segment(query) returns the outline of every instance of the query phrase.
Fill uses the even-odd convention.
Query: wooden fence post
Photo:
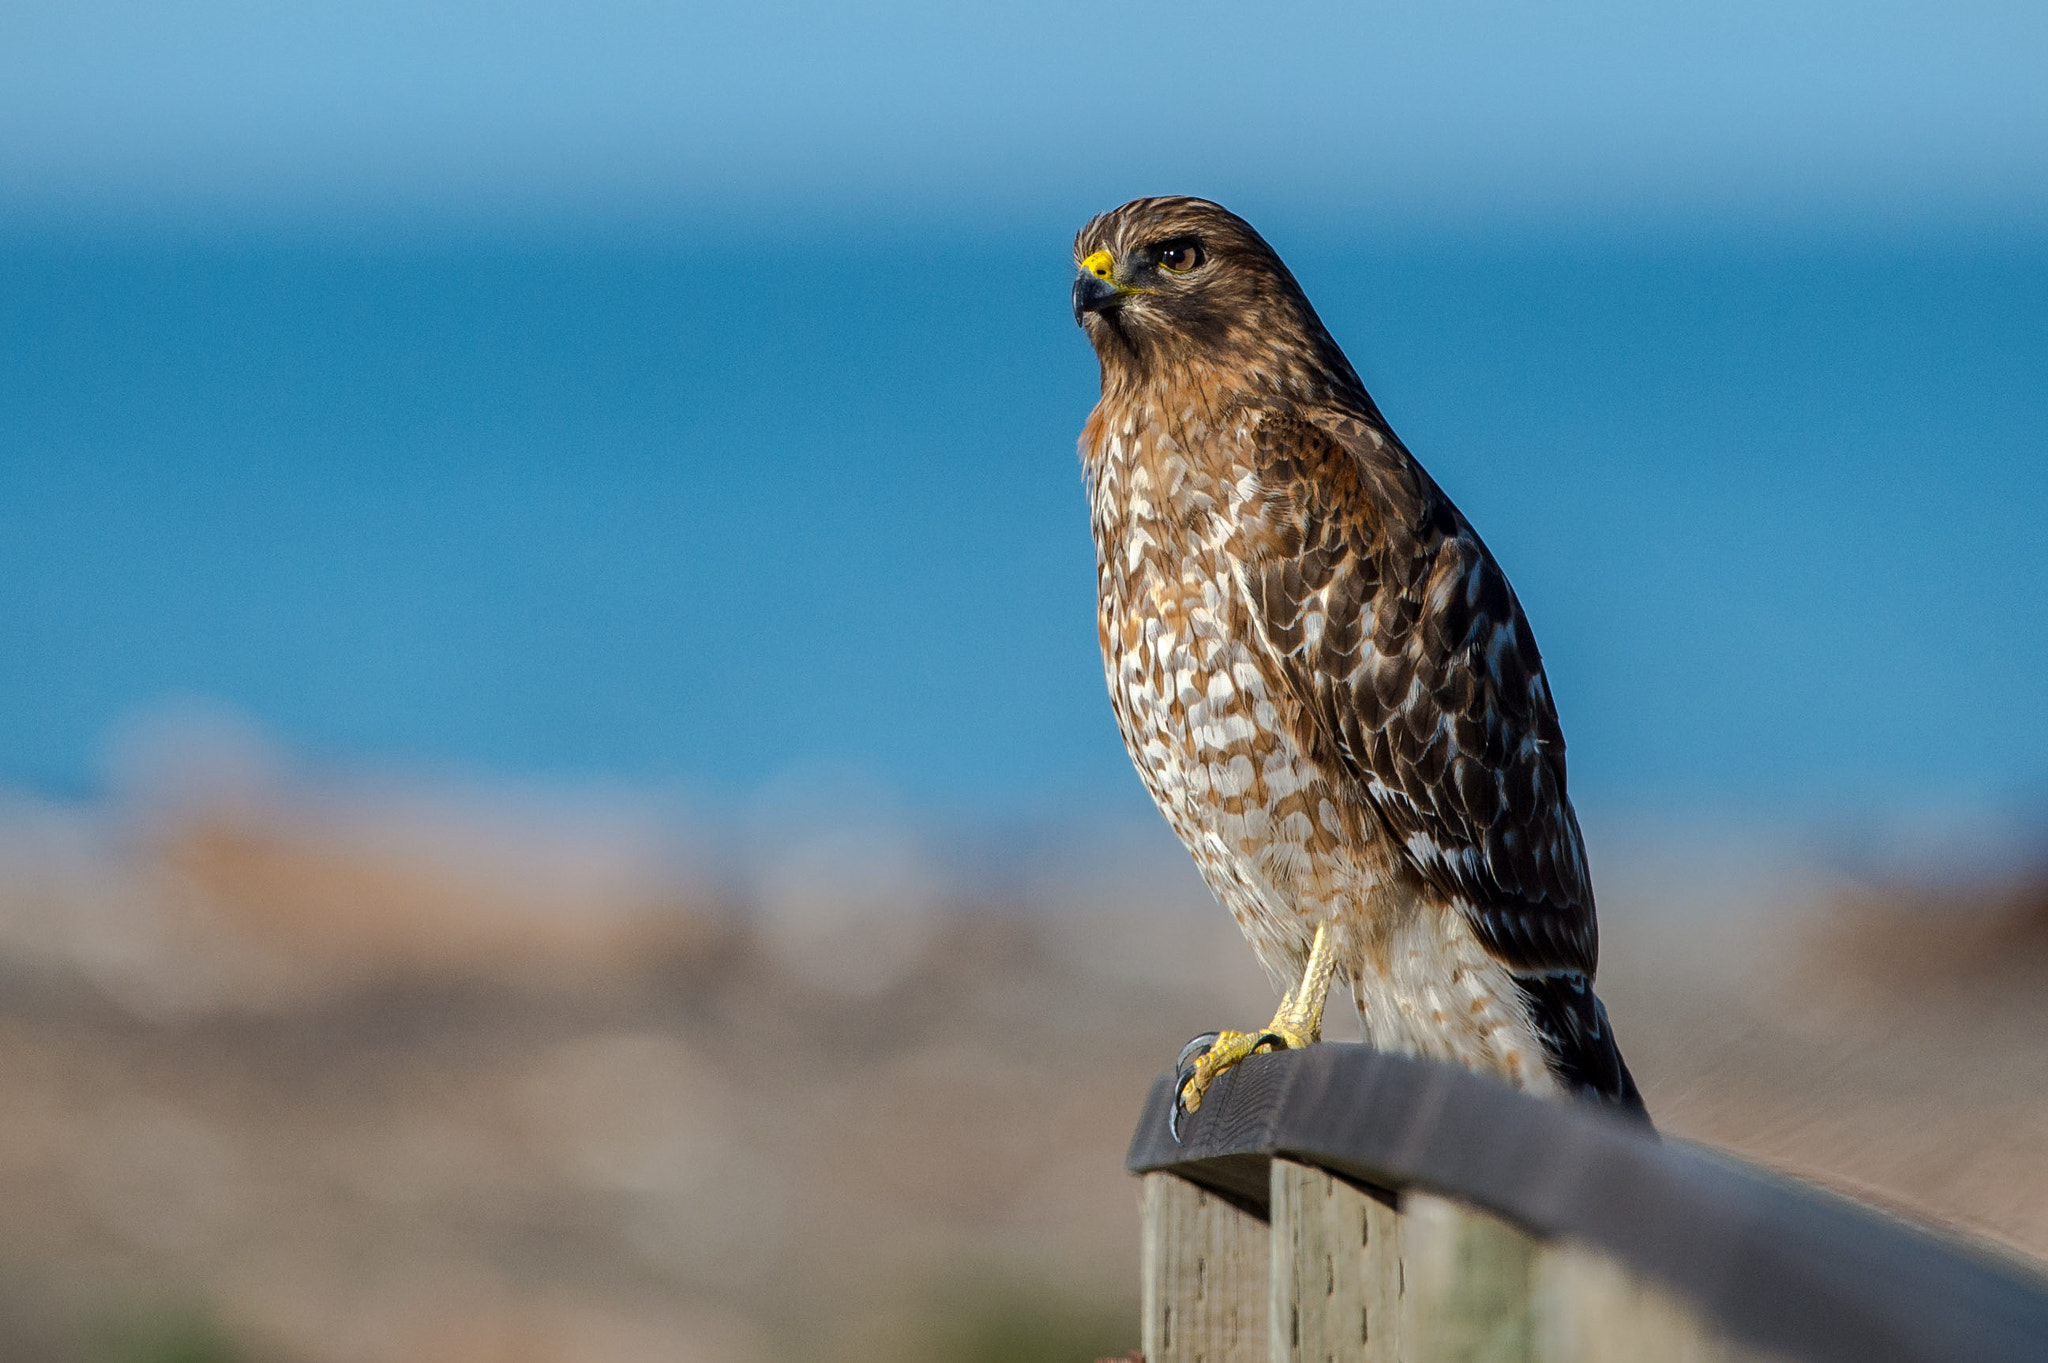
[[[1409,1346],[1402,1363],[1535,1363],[1531,1309],[1534,1269],[1540,1247],[1532,1237],[1502,1221],[1438,1197],[1411,1192],[1401,1197],[1400,1256],[1403,1277],[1402,1338]]]
[[[1267,1280],[1271,1255],[1268,1223],[1221,1198],[1171,1174],[1147,1174],[1144,1180],[1142,1226],[1142,1349],[1147,1363],[1267,1363]]]
[[[1400,1229],[1392,1194],[1367,1192],[1320,1169],[1277,1158],[1271,1163],[1271,1257],[1270,1358],[1276,1363],[1329,1363],[1333,1360],[1361,1360],[1365,1363],[1400,1363],[1399,1338]]]
[[[1312,1166],[1277,1158],[1272,1163],[1269,1356],[1273,1363],[1543,1363],[1740,1363],[1760,1357],[1728,1342],[1689,1308],[1595,1251],[1563,1243],[1545,1243],[1498,1219],[1443,1198],[1412,1192],[1401,1196],[1352,1184]]]
[[[1148,1363],[1567,1363],[1951,1362],[2038,1363],[2048,1358],[2048,1278],[2035,1265],[1918,1228],[1849,1201],[1631,1127],[1585,1105],[1534,1098],[1454,1067],[1327,1043],[1249,1060],[1223,1080],[1177,1137],[1169,1130],[1174,1078],[1155,1084],[1126,1164],[1144,1177],[1143,1341]]]

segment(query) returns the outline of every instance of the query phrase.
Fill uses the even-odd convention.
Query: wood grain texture
[[[1310,1166],[1275,1158],[1271,1178],[1272,1238],[1270,1357],[1277,1363],[1333,1363],[1337,1360],[1361,1360],[1365,1363],[1398,1363],[1398,1310],[1400,1271],[1400,1226],[1391,1194],[1369,1192]]]
[[[1141,1265],[1142,1349],[1147,1363],[1264,1363],[1268,1356],[1267,1286],[1271,1253],[1268,1224],[1229,1201],[1171,1174],[1150,1174],[1144,1179]]]

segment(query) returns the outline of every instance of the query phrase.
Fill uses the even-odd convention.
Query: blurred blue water
[[[1094,655],[1091,557],[1073,440],[1094,394],[1094,361],[1067,314],[1062,234],[852,235],[768,245],[707,228],[626,243],[443,241],[415,246],[13,238],[0,259],[0,781],[88,789],[108,726],[165,696],[217,697],[313,749],[532,776],[667,781],[736,791],[808,762],[859,770],[925,804],[1125,799],[1136,789],[1113,733]],[[1291,235],[1279,242],[1393,421],[1501,555],[1536,623],[1560,699],[1581,801],[1758,804],[2030,799],[2048,777],[2048,535],[2048,241],[1347,240]]]

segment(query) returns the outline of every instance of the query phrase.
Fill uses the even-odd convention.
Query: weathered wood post
[[[1398,1315],[1402,1302],[1398,1215],[1393,1194],[1356,1187],[1314,1167],[1275,1158],[1271,1168],[1270,1339],[1267,1358],[1294,1363],[1322,1363],[1326,1357],[1357,1358],[1376,1363],[1397,1363],[1400,1332]]]
[[[1152,1174],[1145,1177],[1143,1210],[1142,1349],[1149,1363],[1264,1363],[1269,1355],[1266,1284],[1271,1253],[1267,1220],[1171,1174]]]
[[[1725,1340],[1692,1310],[1593,1251],[1542,1243],[1503,1222],[1427,1194],[1410,1194],[1399,1211],[1395,1195],[1357,1186],[1312,1166],[1275,1159],[1269,1222],[1172,1174],[1146,1174],[1142,1339],[1147,1363],[1638,1363],[1652,1359],[1686,1363],[1736,1363],[1762,1356]]]
[[[1343,1045],[1255,1059],[1218,1083],[1178,1144],[1165,1131],[1167,1080],[1156,1088],[1131,1149],[1130,1168],[1144,1175],[1143,1342],[1147,1363],[1762,1363],[1767,1359],[2048,1361],[2048,1276],[1920,1230],[1848,1201],[1647,1135],[1579,1105],[1532,1099],[1465,1072]]]

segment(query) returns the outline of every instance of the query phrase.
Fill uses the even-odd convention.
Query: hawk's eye
[[[1160,267],[1174,273],[1188,273],[1203,263],[1205,257],[1198,243],[1190,241],[1180,241],[1166,244],[1159,249],[1158,262]]]

